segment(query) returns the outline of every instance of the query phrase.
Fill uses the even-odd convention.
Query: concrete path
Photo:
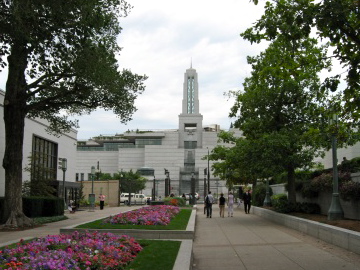
[[[214,206],[213,218],[205,218],[201,204],[197,210],[195,239],[193,246],[193,270],[216,270],[220,269],[229,270],[263,270],[297,270],[301,269],[312,270],[336,270],[340,269],[351,270],[360,269],[360,256],[285,227],[274,224],[252,214],[245,214],[241,208],[235,209],[234,217],[229,217],[219,218],[218,206]],[[103,210],[96,209],[94,212],[80,211],[74,214],[67,214],[68,220],[50,223],[34,229],[14,232],[0,232],[0,246],[6,245],[24,239],[49,235],[58,234],[60,228],[86,222],[140,207],[136,206],[130,207],[122,206],[120,207],[107,207]]]
[[[355,254],[300,233],[282,226],[277,225],[250,213],[251,214],[245,214],[242,208],[236,208],[234,212],[234,217],[227,217],[227,213],[225,210],[225,218],[220,218],[219,213],[219,208],[214,204],[212,218],[207,218],[203,213],[203,209],[199,207],[197,213],[195,238],[193,248],[194,259],[193,264],[193,270],[216,270],[220,269],[231,270],[282,270],[323,270],[333,270],[345,269],[350,270],[360,269],[360,255]]]

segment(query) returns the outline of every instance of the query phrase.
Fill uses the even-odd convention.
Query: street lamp
[[[91,190],[91,194],[89,194],[89,200],[92,212],[93,210],[94,212],[95,202],[94,185],[95,168],[94,166],[91,166],[91,177],[92,183]]]
[[[203,197],[205,201],[205,198],[207,194],[206,184],[207,176],[207,168],[205,168],[204,171],[204,197]]]
[[[156,189],[155,184],[156,179],[155,178],[155,174],[153,177],[153,188],[152,197],[152,201],[155,201],[155,187]]]
[[[65,158],[59,158],[60,162],[59,161],[60,165],[59,168],[62,169],[63,173],[63,183],[62,187],[63,189],[62,193],[64,201],[64,205],[66,209],[66,195],[65,190],[66,192],[65,187],[65,173],[67,169],[67,159]]]
[[[120,180],[119,178],[118,189],[118,206],[122,205],[121,204],[121,197],[120,199],[121,193],[121,181],[123,176],[122,171],[121,169]]]
[[[168,197],[170,192],[170,185],[169,181],[170,183],[169,179],[170,180],[169,176],[169,172],[168,170],[164,168],[166,178],[165,179],[165,197]]]
[[[191,205],[195,205],[196,204],[195,191],[195,174],[193,171],[191,174],[191,202],[190,200]]]
[[[263,204],[265,206],[270,206],[271,204],[270,193],[269,188],[270,190],[269,185],[269,178],[267,178],[266,183],[266,194]]]
[[[209,150],[207,146],[208,151],[207,160],[207,175],[208,187],[209,192],[210,190],[210,177],[209,162]]]
[[[329,122],[330,126],[335,125],[335,126],[332,131],[331,139],[332,143],[332,149],[333,171],[333,188],[332,199],[330,207],[328,211],[328,220],[334,220],[343,219],[344,217],[344,213],[340,203],[338,188],[338,180],[337,159],[337,137],[336,139],[337,132],[337,128],[338,116],[334,113],[330,119],[329,118]]]

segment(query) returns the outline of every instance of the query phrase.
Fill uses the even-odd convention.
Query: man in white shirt
[[[205,201],[207,214],[207,218],[211,218],[212,216],[212,205],[214,202],[214,197],[212,195],[210,190],[208,194],[205,198]]]

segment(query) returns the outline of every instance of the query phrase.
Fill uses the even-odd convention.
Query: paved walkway
[[[206,218],[199,204],[196,222],[196,231],[193,249],[194,260],[193,265],[193,270],[216,270],[220,269],[229,270],[262,270],[297,270],[301,269],[310,270],[336,270],[340,269],[351,270],[360,269],[360,256],[282,226],[277,225],[252,214],[245,214],[241,208],[235,209],[234,217],[219,218],[218,206],[214,206],[213,218]],[[107,207],[103,210],[87,211],[80,211],[74,214],[68,214],[69,219],[44,225],[34,229],[15,232],[0,232],[0,246],[28,238],[45,236],[59,233],[60,228],[101,218],[127,210],[140,207],[122,207]]]
[[[262,218],[252,214],[245,214],[242,208],[236,208],[234,212],[234,217],[227,217],[227,213],[225,210],[225,218],[220,218],[219,213],[219,208],[214,204],[212,218],[206,218],[201,208],[197,210],[196,231],[193,249],[194,257],[193,270],[216,270],[220,269],[229,270],[240,270],[244,269],[249,270],[301,270],[319,270],[360,269],[360,255],[352,253],[296,231],[270,222]]]

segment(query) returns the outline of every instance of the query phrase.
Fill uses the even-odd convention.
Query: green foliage
[[[259,184],[254,187],[252,193],[252,204],[255,206],[263,206],[266,195],[266,184]],[[269,195],[272,196],[273,192],[270,186],[269,188]]]
[[[31,181],[24,181],[22,185],[22,195],[26,197],[30,196],[51,197],[55,197],[56,192],[56,188],[51,185],[54,180],[54,168],[48,168],[47,166],[49,163],[48,157],[41,154],[33,154],[28,158],[29,164],[25,167],[24,171],[29,172],[31,176]]]
[[[288,198],[286,194],[278,194],[271,196],[271,202],[273,207],[275,211],[282,213],[286,213],[291,212],[292,209],[289,206]]]
[[[359,108],[359,99],[360,63],[358,55],[358,51],[360,46],[359,31],[359,24],[360,20],[359,11],[359,5],[357,1],[349,0],[316,1],[312,0],[289,0],[279,1],[273,0],[266,3],[264,15],[249,29],[245,32],[246,38],[252,42],[258,43],[262,40],[274,40],[280,37],[289,41],[298,42],[305,36],[316,34],[315,38],[323,40],[330,40],[330,43],[333,48],[331,57],[337,60],[343,67],[346,71],[344,76],[342,69],[340,74],[331,75],[323,82],[323,88],[333,92],[337,90],[341,80],[347,83],[345,90],[341,92],[341,97],[344,107],[340,113],[349,120],[346,124],[355,126],[357,128],[360,117]],[[257,4],[257,0],[252,1]]]
[[[346,181],[341,184],[339,188],[340,197],[344,200],[349,201],[353,200],[354,201],[359,201],[360,199],[360,184],[359,182],[355,182],[350,180],[351,181]]]
[[[22,202],[23,200],[23,210],[25,215],[32,218],[37,217],[43,217],[60,216],[64,214],[64,202],[62,198],[58,198],[38,197],[23,197]]]
[[[309,214],[319,214],[321,213],[321,209],[319,205],[315,203],[311,203],[303,202],[302,204],[301,202],[299,209],[300,207],[301,212],[303,212]]]
[[[137,172],[134,173],[131,169],[129,172],[122,171],[114,174],[113,179],[119,180],[121,185],[121,192],[128,193],[139,193],[139,191],[145,189],[147,179],[143,177]]]
[[[186,200],[184,198],[180,197],[165,197],[163,200],[165,205],[170,205],[182,207],[186,205]]]
[[[132,7],[123,0],[106,0],[38,1],[30,0],[25,2],[13,1],[0,1],[0,71],[7,69],[7,77],[4,102],[4,115],[6,146],[2,165],[6,172],[6,182],[13,187],[11,191],[5,189],[4,217],[9,220],[9,227],[25,220],[19,206],[21,194],[22,174],[22,154],[25,117],[34,118],[39,117],[49,122],[48,132],[57,135],[62,132],[67,132],[78,125],[77,121],[70,118],[76,115],[88,114],[99,108],[113,111],[119,118],[120,122],[125,123],[131,120],[133,114],[136,110],[135,99],[144,91],[146,76],[138,75],[119,67],[117,56],[121,50],[117,37],[121,33],[120,19],[126,16]],[[9,219],[12,214],[15,218]]]

